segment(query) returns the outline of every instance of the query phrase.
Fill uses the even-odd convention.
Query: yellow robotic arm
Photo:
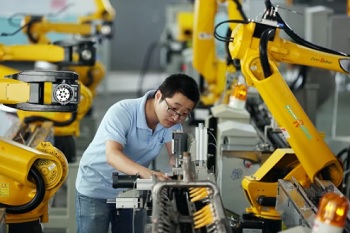
[[[193,47],[193,61],[192,63],[194,68],[203,78],[207,85],[207,89],[201,98],[201,102],[206,106],[215,104],[220,98],[226,87],[226,72],[236,72],[236,68],[231,64],[228,65],[226,59],[218,58],[216,54],[214,36],[215,18],[218,7],[218,2],[213,0],[211,1],[195,1],[194,12]],[[229,18],[243,19],[243,16],[240,10],[240,0],[235,1],[227,1],[227,9]],[[230,24],[230,28],[234,28],[236,23]],[[226,2],[225,0],[222,0],[221,3]]]
[[[36,124],[40,124],[45,121],[52,121],[54,128],[54,136],[80,136],[80,123],[81,119],[85,116],[91,107],[93,102],[93,98],[91,92],[86,86],[81,84],[80,87],[80,101],[76,112],[69,113],[57,112],[50,112],[34,111],[36,110],[30,111],[26,111],[18,110],[17,113],[18,118],[25,124],[35,123]]]
[[[95,0],[96,7],[96,11],[92,14],[79,18],[78,23],[73,23],[51,22],[43,16],[33,16],[31,15],[24,17],[23,24],[23,31],[27,36],[30,42],[36,44],[47,44],[52,42],[46,35],[51,32],[66,34],[79,35],[83,37],[111,38],[113,34],[113,23],[115,16],[115,12],[108,0]]]
[[[90,66],[95,64],[95,53],[96,53],[93,41],[72,41],[58,44],[44,44],[22,45],[6,45],[0,44],[0,61],[20,61],[24,62],[33,61],[45,61],[53,63],[61,66],[70,65],[90,65]]]
[[[49,21],[42,16],[24,16],[24,22],[27,26],[23,29],[28,38],[30,42],[36,44],[36,43],[41,44],[48,44],[52,41],[45,35],[50,32],[63,33],[75,34],[87,37],[90,37],[97,34],[96,29],[89,24],[62,23],[54,23]]]
[[[78,80],[80,87],[79,104],[76,111],[65,112],[53,111],[44,111],[40,108],[24,109],[18,107],[17,115],[22,124],[20,129],[29,127],[42,128],[45,122],[52,122],[51,128],[53,129],[55,140],[55,146],[59,148],[65,155],[69,162],[73,162],[76,156],[75,143],[73,136],[80,136],[80,122],[90,109],[92,105],[93,97],[89,89]],[[44,45],[34,44],[36,45],[6,46],[2,46],[0,60],[23,61],[36,61],[36,58],[55,64],[57,66],[67,66],[71,65],[76,67],[85,65],[92,66],[95,64],[95,48],[91,41],[85,41],[69,42],[65,41],[64,43],[60,43],[60,46],[56,44]],[[4,76],[18,72],[4,66],[0,68],[0,73]],[[51,97],[50,92],[44,92],[39,96],[48,101]]]
[[[294,34],[283,21],[273,7],[269,6],[264,18],[261,22],[247,21],[242,22],[232,33],[230,47],[231,57],[241,60],[241,68],[248,85],[256,88],[281,129],[292,149],[277,149],[254,175],[243,178],[242,185],[251,206],[247,211],[259,217],[270,219],[279,219],[280,215],[275,209],[273,200],[276,196],[278,179],[291,180],[293,176],[304,188],[308,188],[318,178],[322,180],[330,180],[337,188],[342,184],[343,170],[342,166],[325,142],[302,108],[279,72],[278,67],[279,62],[312,66],[349,74],[350,57],[346,54],[319,47],[303,40]],[[286,31],[288,35],[292,35],[295,42],[288,41],[279,37],[282,29]]]
[[[94,66],[68,66],[67,65],[66,70],[70,70],[75,72],[79,75],[79,79],[81,83],[89,89],[93,97],[95,97],[97,88],[105,76],[106,75],[106,71],[104,66],[101,61],[97,60]]]
[[[79,85],[77,81],[78,77],[75,73],[59,72],[46,71],[46,72],[27,71],[7,76],[9,78],[0,78],[0,102],[8,106],[28,111],[45,111],[68,112],[73,112],[77,110],[79,99],[78,93],[80,92]]]
[[[59,76],[56,72],[54,78],[51,72],[44,72],[39,75],[42,75],[42,80],[46,79],[46,83],[42,81],[36,83],[39,74],[26,73],[18,77],[25,79],[26,80],[8,79],[0,79],[0,88],[1,86],[0,100],[3,103],[12,104],[16,104],[16,108],[28,111],[41,111],[45,108],[50,108],[50,111],[54,109],[55,105],[51,105],[56,101],[51,94],[50,89],[53,89],[63,87],[56,84],[63,80],[68,83],[70,81],[65,79],[66,72],[61,72]],[[92,43],[88,42],[79,42],[78,45],[69,44],[65,44],[65,46],[49,45],[16,45],[8,46],[0,44],[0,61],[33,61],[37,59],[44,60],[57,64],[74,64],[78,65],[87,64],[94,64],[95,60],[95,49]],[[13,74],[18,72],[17,70],[4,66],[0,66],[0,73],[1,77]],[[68,109],[68,112],[76,111],[78,109],[69,109],[70,105],[69,103],[64,106],[59,106],[60,109]],[[75,101],[79,101],[79,97],[75,96],[74,95]],[[73,107],[77,108],[77,102],[74,103]],[[19,102],[25,100],[24,104]],[[30,100],[30,103],[25,102]],[[50,105],[43,105],[47,103]]]
[[[79,18],[79,23],[88,23],[96,21],[102,21],[106,23],[112,24],[115,18],[116,14],[116,13],[109,0],[95,0],[96,11],[93,13],[86,16],[83,16]]]
[[[59,150],[52,146],[50,142],[41,142],[34,148],[25,145],[0,136],[0,208],[6,208],[6,224],[19,223],[23,223],[37,221],[44,222],[48,222],[48,202],[53,196],[65,181],[68,174],[68,164],[64,154]],[[68,112],[76,111],[79,101],[80,91],[77,74],[73,72],[53,71],[25,71],[0,78],[0,102],[11,107],[29,110]],[[46,99],[49,95],[51,98]]]
[[[15,45],[9,46],[0,44],[0,61],[10,61],[14,60],[21,61],[33,61],[33,56],[39,60],[46,60],[49,58],[51,62],[60,62],[66,60],[66,54],[65,50],[61,47],[53,45],[35,45],[31,46],[25,45]],[[32,55],[34,51],[35,55]]]
[[[90,41],[79,41],[76,43],[70,42],[60,43],[60,46],[51,44],[47,45],[36,44],[32,45],[16,45],[10,46],[0,45],[0,60],[5,61],[30,61],[43,60],[62,66],[75,65],[73,66],[92,67],[95,63],[95,49],[93,45]],[[18,108],[17,114],[21,121],[25,123],[48,121],[53,121],[55,127],[54,129],[55,135],[79,135],[80,131],[79,122],[86,114],[92,106],[92,95],[89,89],[84,85],[80,85],[80,93],[81,93],[79,105],[77,111],[71,112],[60,113],[57,111],[41,111],[41,109],[25,109],[24,112],[22,108]],[[0,75],[5,76],[17,72],[12,69],[2,66],[0,69]],[[50,93],[44,93],[42,98],[49,99],[50,97]]]
[[[113,24],[115,16],[115,11],[108,0],[95,0],[96,11],[86,16],[79,17],[78,22],[74,23],[51,22],[43,16],[26,16],[24,19],[24,25],[28,25],[22,29],[32,44],[47,44],[52,42],[46,35],[51,32],[66,34],[78,35],[82,37],[96,39],[100,40],[105,38],[110,39],[113,35]],[[103,79],[105,74],[105,67],[99,60],[93,65],[77,66],[74,64],[66,66],[61,66],[61,69],[70,70],[79,74],[79,78],[82,83],[89,88],[89,89],[94,97],[96,93],[96,89]]]
[[[66,179],[68,174],[68,163],[63,153],[59,150],[52,146],[51,142],[41,142],[35,149],[7,139],[0,137],[0,156],[1,160],[0,169],[0,185],[1,189],[0,196],[0,207],[6,209],[6,224],[29,222],[40,219],[40,222],[48,222],[48,202],[62,185]]]

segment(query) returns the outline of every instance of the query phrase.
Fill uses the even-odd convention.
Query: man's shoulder
[[[124,99],[122,100],[121,100],[117,102],[111,106],[112,109],[116,109],[120,108],[122,109],[129,110],[135,108],[140,104],[140,100],[138,99]]]

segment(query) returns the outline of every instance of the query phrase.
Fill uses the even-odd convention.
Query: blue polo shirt
[[[157,157],[164,144],[172,140],[172,132],[178,130],[182,130],[181,124],[174,125],[170,128],[166,128],[158,123],[154,132],[147,125],[145,114],[145,106],[147,98],[153,98],[155,91],[149,91],[143,97],[135,99],[128,99],[117,102],[108,109],[102,120],[92,141],[84,152],[80,161],[76,182],[76,188],[78,192],[89,197],[106,199],[115,198],[119,191],[112,187],[112,172],[118,172],[123,174],[107,163],[106,156],[105,144],[107,140],[113,140],[123,145],[125,154],[131,159],[137,163],[142,165],[148,167],[152,161]],[[164,111],[167,109],[164,106]]]

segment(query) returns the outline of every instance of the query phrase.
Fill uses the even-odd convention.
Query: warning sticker
[[[0,197],[9,197],[9,183],[0,183]]]

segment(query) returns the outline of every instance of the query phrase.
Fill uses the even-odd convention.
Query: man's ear
[[[162,96],[162,94],[160,90],[157,90],[155,95],[155,99],[158,100],[160,100]]]

